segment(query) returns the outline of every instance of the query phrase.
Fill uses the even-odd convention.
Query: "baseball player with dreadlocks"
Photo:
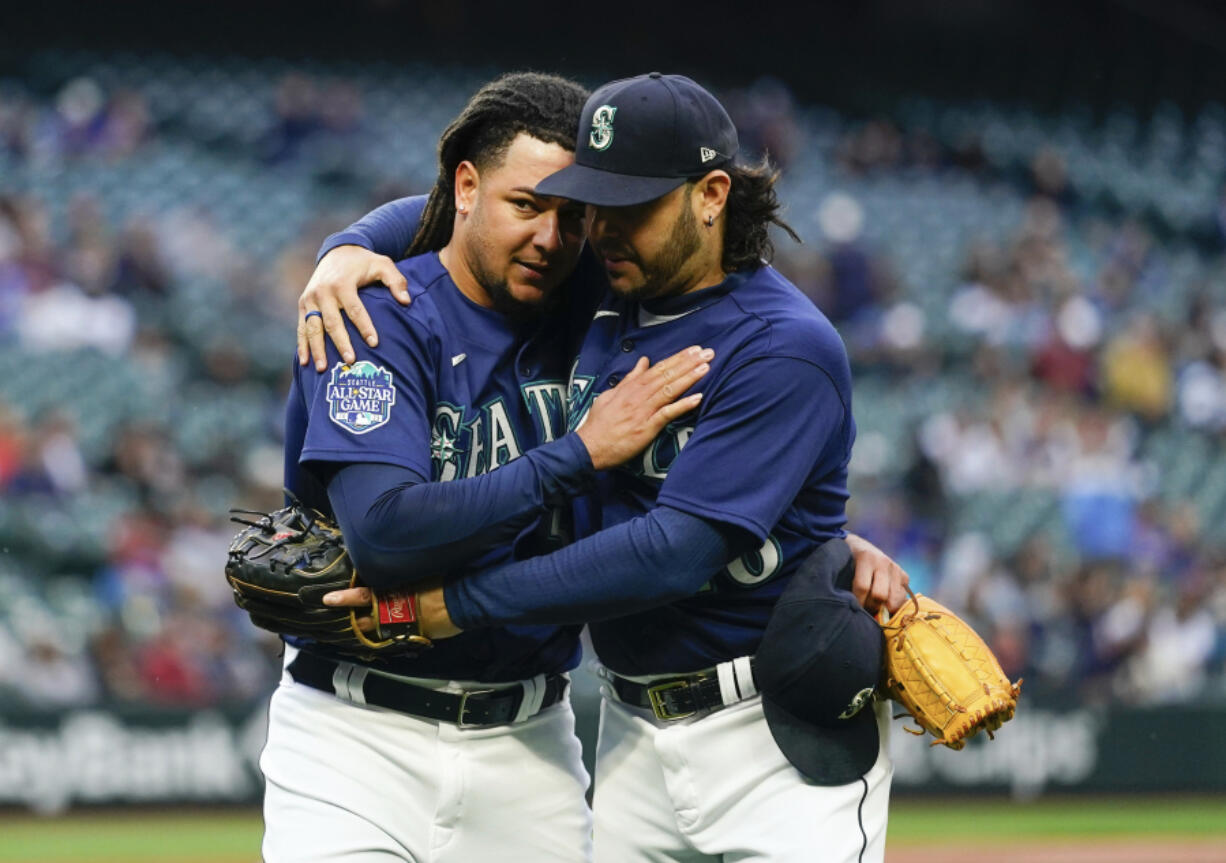
[[[483,86],[441,139],[441,174],[408,257],[398,267],[415,300],[406,310],[389,297],[372,301],[369,314],[385,336],[378,349],[362,345],[352,362],[332,355],[327,376],[298,367],[287,404],[286,486],[305,505],[335,518],[365,583],[383,589],[410,572],[431,574],[466,565],[489,567],[555,547],[566,521],[555,508],[591,485],[596,472],[635,456],[667,424],[699,403],[696,395],[673,402],[667,384],[683,392],[704,373],[709,356],[695,346],[647,369],[645,359],[596,409],[583,431],[567,432],[564,399],[570,345],[561,285],[577,265],[586,230],[584,206],[533,192],[541,179],[567,165],[585,90],[554,76],[519,73]],[[466,861],[482,860],[583,861],[589,858],[591,827],[585,794],[588,783],[567,697],[567,672],[580,659],[577,627],[525,626],[482,628],[412,656],[358,658],[316,641],[287,637],[285,674],[270,706],[269,731],[260,766],[266,778],[264,857],[271,861],[353,860]]]
[[[594,311],[569,379],[569,427],[581,430],[603,397],[631,374],[638,355],[663,356],[693,340],[715,347],[701,405],[667,425],[640,457],[611,471],[575,506],[577,542],[563,550],[466,574],[419,595],[435,638],[494,626],[588,623],[606,677],[595,801],[597,860],[882,860],[890,778],[880,710],[869,709],[881,662],[881,633],[847,588],[897,609],[906,577],[862,578],[842,540],[847,470],[854,435],[849,370],[843,345],[825,317],[769,265],[768,225],[780,224],[771,168],[736,162],[737,132],[716,99],[687,78],[655,74],[606,84],[585,105],[574,164],[539,183],[536,192],[595,205],[590,240],[611,290]],[[412,219],[400,201],[375,212],[349,236],[379,251],[396,251],[393,239]],[[339,594],[344,603],[366,603],[365,588]]]

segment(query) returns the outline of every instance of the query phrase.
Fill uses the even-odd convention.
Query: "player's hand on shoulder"
[[[297,350],[299,363],[304,366],[313,358],[317,371],[326,370],[325,333],[335,344],[342,359],[347,363],[353,363],[356,359],[344,321],[348,316],[365,342],[374,348],[378,342],[378,335],[371,319],[358,295],[358,288],[377,283],[385,285],[401,303],[407,305],[410,301],[406,280],[391,259],[355,245],[342,245],[331,250],[320,260],[298,302]]]
[[[617,466],[643,451],[668,423],[697,408],[702,398],[702,393],[683,395],[708,372],[714,351],[693,345],[654,365],[650,365],[647,357],[640,357],[634,368],[615,387],[600,394],[577,432],[587,448],[594,467],[601,470]]]
[[[846,539],[855,563],[852,591],[863,607],[872,614],[877,615],[883,608],[893,614],[908,600],[909,576],[897,563],[878,547],[856,534],[848,533]]]

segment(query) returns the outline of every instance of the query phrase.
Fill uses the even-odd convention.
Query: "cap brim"
[[[873,703],[866,704],[855,716],[834,728],[803,721],[763,695],[763,707],[770,731],[783,754],[800,773],[816,785],[831,786],[843,785],[857,780],[870,770],[879,756],[880,735]]]
[[[662,177],[646,177],[613,173],[575,163],[543,179],[533,190],[539,195],[565,198],[599,206],[629,206],[644,203],[661,197],[684,183],[686,178]]]

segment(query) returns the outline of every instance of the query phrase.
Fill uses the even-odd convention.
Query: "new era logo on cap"
[[[717,157],[718,153],[714,150],[707,147],[700,147],[700,158],[702,163],[706,163],[711,161]]]

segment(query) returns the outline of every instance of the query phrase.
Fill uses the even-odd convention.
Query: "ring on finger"
[[[303,319],[304,323],[309,321],[313,317],[318,317],[322,320],[322,313],[318,310],[310,310],[305,314]]]

